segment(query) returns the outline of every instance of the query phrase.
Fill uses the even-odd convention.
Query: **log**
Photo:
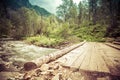
[[[85,41],[78,44],[76,44],[72,46],[66,48],[52,53],[45,56],[43,56],[35,60],[30,61],[33,63],[34,63],[38,66],[36,67],[39,67],[43,64],[47,63],[51,61],[53,61],[64,55],[69,52],[76,48],[80,47],[81,46],[85,43],[85,42]],[[30,62],[26,62],[24,65],[28,64],[26,65],[29,66],[29,70],[30,70],[32,70],[33,68],[30,63],[30,65],[29,65]],[[26,69],[28,68],[24,66],[25,71]],[[31,69],[30,68],[30,66],[31,66]]]
[[[113,44],[115,44],[120,45],[120,42],[115,42],[114,40]]]

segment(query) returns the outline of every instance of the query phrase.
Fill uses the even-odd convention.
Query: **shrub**
[[[56,47],[54,46],[61,44],[59,43],[63,42],[63,39],[51,38],[47,37],[43,35],[38,35],[40,36],[31,37],[27,37],[25,41],[29,43],[34,44],[38,46],[51,47]]]

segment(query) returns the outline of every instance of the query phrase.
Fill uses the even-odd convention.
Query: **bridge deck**
[[[118,50],[109,46],[105,45],[104,43],[88,42],[86,43],[82,46],[70,52],[57,60],[57,62],[61,63],[64,66],[77,69],[83,71],[91,72],[95,73],[98,72],[96,73],[101,73],[113,75],[120,76],[120,50]]]

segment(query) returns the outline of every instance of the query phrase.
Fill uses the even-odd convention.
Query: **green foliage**
[[[9,37],[10,37],[12,33],[11,31],[12,29],[12,25],[10,20],[5,18],[1,19],[0,20],[0,37],[6,37],[4,36]]]
[[[73,19],[74,22],[74,20],[77,16],[77,7],[75,3],[74,4],[73,0],[62,0],[62,4],[57,7],[57,13],[58,17],[62,18],[64,21],[69,21],[69,19]]]
[[[71,37],[71,31],[69,27],[69,24],[67,23],[62,24],[60,27],[59,27],[54,30],[53,34],[55,34],[55,36],[65,39],[67,39],[70,35]]]
[[[58,17],[54,16],[55,15],[48,16],[50,14],[43,9],[44,8],[40,8],[37,6],[33,6],[29,4],[28,0],[23,1],[19,0],[17,2],[14,0],[10,2],[10,4],[6,3],[6,8],[8,4],[11,7],[4,9],[4,5],[3,4],[1,4],[5,2],[2,0],[0,7],[2,7],[2,9],[0,9],[0,35],[5,35],[13,37],[18,39],[22,39],[24,37],[27,42],[40,46],[54,47],[59,45],[63,43],[74,43],[85,40],[90,41],[105,41],[105,37],[106,31],[108,32],[110,31],[110,33],[106,36],[112,36],[116,37],[120,35],[120,30],[119,21],[115,21],[118,20],[111,14],[113,13],[109,14],[108,15],[109,9],[105,7],[107,6],[103,6],[103,2],[95,1],[95,2],[92,0],[87,1],[87,0],[80,2],[78,6],[72,1],[74,0],[62,0],[63,3],[57,8]],[[114,17],[114,20],[110,20],[113,18],[111,17]],[[45,16],[41,16],[45,14],[47,17]],[[118,14],[115,13],[117,17]],[[112,21],[112,24],[109,22]],[[14,4],[15,2],[16,4],[16,5]],[[15,8],[15,9],[12,8],[16,7]],[[110,4],[109,2],[109,4],[108,7]],[[5,14],[4,16],[2,15]],[[113,29],[113,32],[111,32],[112,31]],[[41,12],[42,10],[42,14]],[[109,27],[109,31],[108,29]]]
[[[106,30],[106,28],[104,27],[107,27],[99,24],[94,25],[84,24],[84,23],[77,29],[75,29],[74,34],[75,35],[82,39],[82,40],[93,41],[105,41],[104,36],[104,34]]]
[[[23,7],[17,10],[18,11],[10,10],[9,9],[10,18],[11,22],[14,27],[14,32],[13,37],[18,38],[19,37],[20,38],[26,36],[32,36],[36,34],[37,34],[38,31],[43,29],[41,29],[42,27],[40,23],[41,19],[41,17],[37,15],[37,13],[33,10]]]
[[[31,37],[27,37],[26,40],[28,42],[39,46],[50,47],[54,47],[58,45],[63,42],[63,39],[54,38],[50,38],[43,35],[38,35],[40,36]]]

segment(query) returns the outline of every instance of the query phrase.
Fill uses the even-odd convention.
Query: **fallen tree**
[[[24,70],[28,71],[36,68],[41,66],[43,64],[47,63],[51,61],[53,61],[64,55],[69,52],[76,48],[80,47],[81,46],[85,43],[85,41],[83,42],[79,43],[81,44],[76,44],[74,45],[63,49],[52,53],[48,55],[43,56],[37,59],[30,62],[26,62],[24,65]]]

